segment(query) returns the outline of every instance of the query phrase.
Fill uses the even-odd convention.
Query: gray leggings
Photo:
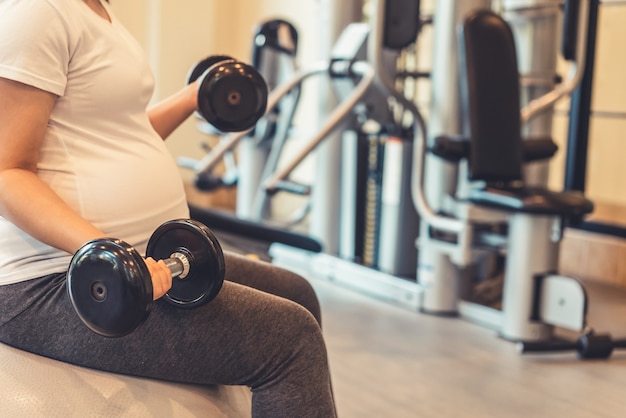
[[[109,372],[196,384],[245,385],[252,389],[252,417],[336,417],[333,400],[325,344],[321,333],[319,304],[312,288],[303,278],[264,262],[256,261],[225,251],[227,279],[217,297],[209,304],[193,309],[178,309],[162,301],[155,302],[150,316],[136,331],[122,338],[105,338],[92,333],[79,320],[67,297],[65,274],[56,274],[11,285],[0,286],[0,341],[21,349],[65,362]]]

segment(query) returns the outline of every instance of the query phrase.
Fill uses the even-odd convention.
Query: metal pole
[[[585,192],[586,184],[587,158],[593,81],[594,72],[599,4],[600,0],[589,0],[588,29],[587,33],[586,64],[586,69],[581,83],[572,95],[570,113],[567,142],[567,148],[565,172],[564,189]]]
[[[312,204],[310,224],[310,235],[322,242],[325,252],[334,255],[338,253],[339,247],[339,205],[341,194],[338,180],[341,174],[341,132],[337,132],[326,139],[316,151],[316,160],[315,185],[312,192]],[[362,17],[363,2],[359,0],[322,0],[320,4],[321,14],[321,27],[325,29],[320,33],[324,38],[321,42],[321,59],[325,60],[329,59],[333,45],[345,27],[350,23],[361,21]],[[337,104],[330,87],[320,87],[320,101],[322,105],[320,119],[325,120]]]

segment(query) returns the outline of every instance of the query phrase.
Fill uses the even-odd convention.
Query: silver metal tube
[[[250,136],[246,136],[240,140],[237,149],[238,164],[241,168],[237,182],[236,205],[236,215],[240,218],[261,221],[262,215],[257,215],[254,209],[254,201],[258,191],[262,177],[262,174],[268,151],[264,148],[258,147],[256,138]]]
[[[551,326],[532,320],[532,312],[535,300],[535,284],[533,279],[536,275],[549,273],[557,271],[559,246],[558,240],[559,234],[554,234],[560,227],[560,220],[558,216],[544,216],[519,213],[510,215],[509,222],[509,237],[515,237],[509,240],[508,246],[503,294],[503,319],[501,333],[504,338],[521,341],[531,341],[544,340],[550,337],[552,330]]]
[[[309,234],[319,240],[328,254],[336,254],[339,246],[339,205],[341,193],[337,179],[341,176],[342,171],[341,162],[341,130],[336,128],[316,150],[313,164],[315,171],[314,187],[311,192],[311,211],[309,219]],[[363,0],[319,0],[319,26],[324,29],[318,34],[319,44],[318,54],[321,59],[328,60],[332,57],[334,49],[338,40],[347,26],[355,22],[361,22],[363,18]],[[329,116],[332,111],[339,104],[331,83],[318,86],[318,104],[312,116],[317,119],[317,125],[321,125]]]

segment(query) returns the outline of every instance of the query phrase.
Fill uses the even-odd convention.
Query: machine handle
[[[589,1],[568,0],[566,12],[569,16],[566,16],[567,32],[575,34],[568,39],[568,48],[574,48],[575,52],[564,49],[564,56],[569,57],[571,62],[569,75],[566,80],[551,91],[540,97],[533,100],[521,110],[521,122],[525,123],[547,110],[559,99],[573,92],[580,83],[584,74],[588,26],[589,6]],[[575,39],[575,48],[571,45],[572,39]],[[577,19],[573,20],[575,16]]]

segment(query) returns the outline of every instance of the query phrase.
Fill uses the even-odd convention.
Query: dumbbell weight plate
[[[198,106],[201,114],[208,122],[223,132],[245,131],[253,127],[266,112],[268,90],[267,85],[256,69],[246,64],[232,60],[218,63],[210,69],[210,74],[203,79],[199,91]]]
[[[186,82],[187,84],[191,84],[199,78],[211,67],[219,62],[233,60],[233,58],[229,56],[225,55],[212,55],[198,62],[192,67],[187,75]],[[201,118],[206,120],[199,109],[195,113],[198,118]]]
[[[147,317],[151,310],[153,295],[152,282],[141,278],[151,277],[143,259],[133,247],[121,240],[93,240],[81,247],[72,258],[68,271],[67,282],[69,297],[79,317],[88,328],[97,333],[109,337],[121,337],[136,329]]]
[[[168,258],[177,251],[186,255],[190,263],[190,270],[188,276],[182,279],[174,278],[172,287],[163,298],[167,302],[182,308],[192,308],[209,302],[219,293],[224,279],[225,269],[223,253],[220,244],[212,232],[204,225],[196,221],[187,219],[168,221],[163,224],[152,234],[147,247],[146,256],[154,258],[155,260]]]
[[[233,58],[229,56],[225,55],[212,55],[196,63],[192,68],[187,76],[187,85],[197,80],[201,76],[211,67],[219,62],[233,60]]]

